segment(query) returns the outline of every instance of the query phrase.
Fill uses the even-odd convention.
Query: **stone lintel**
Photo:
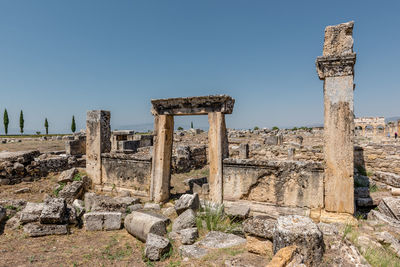
[[[189,97],[179,98],[159,99],[155,99],[151,100],[152,105],[152,109],[151,111],[153,115],[176,115],[174,116],[183,115],[206,115],[212,112],[220,112],[226,114],[231,114],[233,110],[235,100],[231,97],[227,95],[213,95],[209,96]]]
[[[133,130],[114,130],[113,132],[112,130],[112,135],[134,135],[135,133],[135,131]]]
[[[356,53],[346,55],[342,56],[321,56],[317,58],[316,62],[316,66],[319,78],[323,80],[327,77],[334,77],[354,75],[354,66],[356,62]]]
[[[242,159],[227,158],[223,160],[224,166],[235,166],[243,168],[289,168],[290,166],[294,167],[311,169],[314,171],[324,171],[324,167],[323,167],[322,163],[318,162],[308,161],[282,160],[281,161],[277,160],[264,160]]]

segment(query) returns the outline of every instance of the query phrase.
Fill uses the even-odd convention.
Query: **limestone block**
[[[126,216],[124,223],[125,229],[132,235],[142,241],[145,242],[149,233],[155,234],[160,236],[164,236],[167,233],[165,220],[155,215],[139,211],[133,211],[132,213]]]
[[[32,237],[36,237],[50,235],[63,235],[68,234],[68,230],[67,225],[44,224],[31,223],[24,225],[24,232],[28,234],[28,235]]]
[[[248,234],[259,237],[272,240],[273,238],[273,234],[276,222],[276,221],[273,220],[266,217],[260,217],[252,217],[248,219],[243,222],[243,231],[247,234]]]
[[[168,239],[164,237],[155,234],[149,233],[147,237],[145,251],[145,255],[148,259],[153,261],[160,260],[163,254],[167,253],[170,249],[171,245]]]
[[[72,182],[74,177],[78,172],[79,171],[75,168],[71,168],[71,169],[63,171],[59,176],[58,180],[56,181],[59,183],[65,183]]]
[[[246,239],[233,234],[230,234],[216,231],[212,231],[208,233],[207,234],[201,241],[197,242],[198,245],[207,248],[216,249],[227,248],[240,245],[246,243]]]
[[[43,209],[39,218],[41,224],[62,224],[66,222],[68,218],[67,219],[66,212],[66,208],[67,208],[65,199],[61,198],[49,198],[45,200]]]
[[[243,219],[247,218],[250,212],[250,207],[246,205],[231,205],[224,208],[224,212],[228,215],[235,218],[239,218]]]
[[[246,248],[249,252],[261,255],[272,255],[273,248],[273,244],[270,240],[252,236],[246,236]]]
[[[185,210],[190,209],[195,211],[199,209],[200,205],[200,202],[198,194],[194,193],[195,194],[185,194],[180,197],[175,203],[175,209],[178,214],[178,215],[184,212]]]
[[[173,223],[172,228],[173,231],[178,231],[183,229],[195,227],[196,225],[196,217],[194,211],[190,209],[188,209],[178,216]]]
[[[400,220],[400,198],[392,197],[386,197],[381,200],[378,206],[379,211],[385,215],[394,219],[399,220]]]
[[[72,181],[74,182],[67,184],[60,192],[59,190],[58,196],[62,198],[65,198],[66,202],[71,204],[75,199],[80,199],[84,192],[83,182],[81,181]]]
[[[144,208],[144,209],[155,210],[160,210],[161,208],[159,204],[157,203],[145,203]]]
[[[297,251],[297,247],[294,245],[290,246],[288,246],[281,249],[277,252],[268,264],[267,267],[284,267],[288,265],[291,262]]]
[[[325,27],[325,37],[323,51],[323,56],[341,56],[351,54],[353,51],[353,40],[352,36],[354,24],[353,20],[352,22],[343,23],[338,25],[330,26]]]
[[[121,227],[121,222],[122,214],[119,212],[91,212],[84,214],[84,221],[85,227],[87,231],[91,231],[112,230],[119,230]]]
[[[323,236],[318,227],[310,218],[296,215],[291,215],[289,216],[283,216],[278,218],[273,237],[274,253],[276,253],[283,248],[292,245],[298,246],[299,252],[303,257],[305,264],[313,266],[319,264],[323,258],[324,248]]]

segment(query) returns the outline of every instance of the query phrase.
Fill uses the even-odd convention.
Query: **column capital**
[[[316,67],[319,78],[323,80],[327,77],[331,77],[348,76],[354,74],[354,66],[356,62],[356,53],[350,53],[350,54],[339,56],[323,56],[317,57],[316,63]]]

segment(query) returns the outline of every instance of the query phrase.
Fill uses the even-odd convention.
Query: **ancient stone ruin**
[[[397,139],[387,137],[399,130],[399,122],[386,123],[384,117],[354,118],[354,67],[357,57],[353,51],[353,22],[326,27],[322,56],[316,59],[318,77],[324,81],[324,127],[309,128],[236,130],[227,128],[224,115],[233,113],[235,99],[227,95],[215,95],[151,100],[154,132],[138,133],[132,130],[111,130],[111,111],[93,110],[87,112],[86,133],[63,137],[65,142],[65,151],[42,153],[38,151],[16,152],[0,152],[0,185],[9,186],[24,182],[33,182],[48,175],[46,181],[56,178],[55,191],[46,193],[41,202],[10,199],[0,200],[0,222],[7,217],[6,229],[19,229],[31,237],[71,234],[74,238],[73,227],[85,229],[77,234],[94,231],[123,231],[143,244],[143,256],[146,261],[163,261],[174,252],[184,262],[202,263],[206,254],[216,261],[212,264],[231,266],[369,266],[365,258],[372,248],[400,256],[400,209],[400,146]],[[208,115],[209,132],[196,129],[174,131],[174,116],[187,116]],[[246,252],[240,257],[211,257],[216,251],[237,248]],[[14,192],[20,195],[28,192],[25,187]],[[118,243],[107,246],[107,252]],[[255,262],[246,261],[256,255]]]

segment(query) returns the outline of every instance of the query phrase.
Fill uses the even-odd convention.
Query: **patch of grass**
[[[386,267],[390,267],[394,266],[399,267],[400,265],[400,260],[395,253],[394,253],[388,249],[382,248],[371,248],[371,247],[367,249],[363,255],[368,262],[369,263],[373,266]]]
[[[102,256],[105,260],[105,258],[109,260],[121,260],[131,255],[132,251],[132,247],[127,243],[126,242],[124,247],[119,247],[118,244],[119,242],[116,236],[112,236],[111,239],[107,245],[103,250],[102,252]]]
[[[66,186],[66,183],[60,183],[60,184],[53,192],[54,195],[58,197],[59,192]]]
[[[168,267],[177,267],[181,266],[181,261],[179,260],[175,261],[173,261],[169,262]]]
[[[12,205],[8,205],[3,208],[7,209],[17,211],[17,212],[21,210],[21,207],[16,207]]]
[[[201,207],[200,211],[197,215],[196,219],[196,223],[199,230],[203,229],[205,224],[206,230],[211,231],[218,231],[230,233],[233,232],[239,228],[240,224],[239,222],[235,222],[234,218],[232,219],[224,213],[224,206],[222,205],[213,206],[207,203],[204,207]]]
[[[373,184],[369,186],[369,189],[370,193],[376,192],[380,190],[379,189],[376,184]]]
[[[78,174],[75,174],[74,178],[73,176],[73,181],[82,181],[82,175],[80,173],[76,173]]]

